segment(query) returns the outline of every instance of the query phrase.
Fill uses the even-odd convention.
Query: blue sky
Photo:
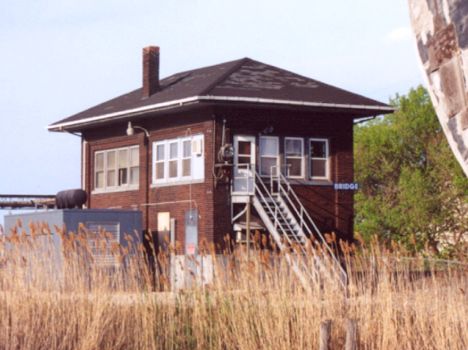
[[[80,187],[80,141],[76,136],[47,132],[46,125],[135,88],[141,85],[141,48],[152,44],[161,46],[161,72],[163,77],[176,72],[248,56],[385,102],[397,93],[405,93],[411,88],[423,82],[415,47],[410,32],[407,0],[342,0],[328,1],[308,0],[294,1],[196,0],[150,1],[98,0],[35,0],[23,1],[1,0],[0,8],[0,193],[54,194],[59,190]]]

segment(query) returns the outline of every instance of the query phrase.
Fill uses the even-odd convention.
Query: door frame
[[[237,191],[238,192],[253,193],[254,189],[253,185],[256,168],[256,158],[257,154],[256,149],[256,136],[252,135],[234,135],[233,139],[234,151],[234,159],[233,180],[234,192],[236,192],[236,184],[236,179],[244,179],[250,176],[253,182],[247,184],[247,191]],[[251,162],[250,165],[250,169],[242,169],[238,168],[239,148],[239,142],[250,142],[251,146],[250,153],[250,158]]]

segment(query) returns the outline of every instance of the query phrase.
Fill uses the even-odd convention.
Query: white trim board
[[[144,106],[117,112],[100,115],[74,121],[66,122],[54,125],[50,125],[46,128],[50,131],[63,131],[69,127],[92,124],[109,120],[115,120],[138,116],[150,112],[166,109],[180,107],[184,105],[201,102],[215,102],[219,101],[228,102],[242,102],[264,104],[272,104],[311,107],[334,108],[341,108],[361,110],[372,110],[384,112],[392,112],[396,109],[392,107],[370,105],[336,104],[332,103],[312,102],[292,100],[257,98],[247,97],[213,96],[207,95],[205,96],[196,96]]]

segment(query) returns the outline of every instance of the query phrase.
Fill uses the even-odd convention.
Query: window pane
[[[190,158],[188,159],[184,159],[182,162],[182,176],[190,176],[191,174],[191,160]]]
[[[137,147],[130,149],[130,166],[139,166],[139,148]]]
[[[176,159],[178,156],[178,143],[171,143],[170,146],[170,159]]]
[[[115,177],[116,173],[115,170],[108,170],[107,175],[107,185],[108,187],[115,186],[116,184]]]
[[[139,167],[133,167],[131,168],[130,169],[130,183],[133,184],[138,184],[139,182]]]
[[[260,153],[261,155],[265,155],[276,156],[278,153],[278,139],[276,138],[269,138],[261,137],[260,140]]]
[[[104,154],[102,153],[96,153],[95,156],[95,165],[96,171],[102,171],[104,168]]]
[[[117,185],[119,186],[128,184],[128,151],[129,150],[125,149],[123,150],[119,150],[117,154],[118,156],[118,178]]]
[[[122,168],[124,169],[119,169],[118,175],[118,185],[124,185],[128,184],[128,174],[127,176],[128,169],[126,168]]]
[[[116,152],[114,151],[111,151],[107,152],[107,169],[110,169],[115,168],[116,164]]]
[[[156,179],[163,179],[164,177],[164,167],[165,163],[163,162],[158,162],[160,163],[156,163]]]
[[[169,177],[172,178],[177,177],[178,175],[178,173],[177,160],[173,161],[170,161],[169,164]]]
[[[326,142],[324,141],[310,141],[310,151],[311,157],[318,158],[325,158],[327,157],[326,152]]]
[[[238,144],[238,154],[246,155],[250,155],[251,153],[251,142],[249,141],[239,141]]]
[[[128,165],[128,153],[127,149],[123,149],[125,150],[119,150],[118,153],[118,160],[119,168],[126,168]]]
[[[191,157],[191,141],[189,140],[185,141],[183,141],[183,157],[186,158]]]
[[[311,173],[312,177],[326,177],[326,160],[322,159],[313,159],[311,162]]]
[[[103,188],[104,186],[104,172],[102,171],[98,172],[96,172],[95,181],[95,188]]]
[[[251,157],[249,156],[245,157],[247,156],[241,156],[243,157],[238,157],[238,164],[251,164]]]
[[[288,173],[286,173],[290,176],[302,176],[302,159],[294,159],[288,158],[290,159],[287,159],[288,169]]]
[[[156,160],[164,160],[165,156],[164,155],[164,145],[162,144],[156,146]]]
[[[270,175],[271,173],[271,167],[277,165],[277,158],[275,157],[262,157],[261,160],[261,174],[264,175]]]
[[[285,151],[286,155],[291,156],[302,156],[303,151],[302,148],[302,140],[296,139],[286,139],[285,144]]]

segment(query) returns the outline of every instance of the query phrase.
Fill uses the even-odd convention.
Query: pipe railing
[[[277,183],[277,194],[284,198],[287,206],[292,209],[293,215],[295,214],[301,229],[306,235],[318,237],[325,248],[336,266],[343,278],[347,278],[346,273],[330,246],[320,231],[312,218],[305,208],[292,187],[289,182],[281,172],[273,169],[278,167],[273,165],[271,172],[271,188],[275,187],[275,180]],[[278,174],[275,177],[274,174]]]
[[[233,186],[232,190],[233,194],[255,196],[269,216],[275,230],[272,234],[280,249],[285,249],[284,243],[288,243],[291,247],[295,247],[305,256],[307,252],[302,239],[313,236],[318,237],[328,253],[324,254],[325,258],[329,255],[332,260],[332,264],[341,276],[341,283],[346,284],[346,273],[315,223],[291,186],[289,182],[278,168],[278,166],[271,167],[270,180],[269,189],[261,175],[257,172],[252,164],[239,164],[234,166],[233,171]],[[281,198],[293,216],[299,227],[299,232],[295,231],[293,226],[284,211],[278,205],[278,197]],[[312,272],[307,268],[307,264],[302,260],[299,260],[303,270],[310,274]],[[316,256],[315,249],[311,249],[316,263],[320,258]],[[283,242],[279,233],[283,236]]]
[[[286,240],[291,248],[300,250],[301,255],[306,256],[307,252],[302,242],[298,238],[293,228],[284,213],[278,205],[259,174],[254,170],[253,170],[256,180],[254,185],[255,189],[255,196],[258,196],[264,204],[263,208],[267,207],[269,212],[273,217],[275,221],[274,224],[276,231],[279,228],[282,235]],[[315,274],[311,273],[309,267],[301,257],[294,259],[290,254],[286,252],[285,257],[292,265],[293,269],[295,269],[304,285],[307,289],[307,282],[303,278],[302,273],[308,273],[309,277],[317,281],[319,280],[318,272],[314,269],[312,270]],[[284,249],[285,248],[281,241],[281,237],[277,236],[277,232],[272,232],[273,235],[276,239],[280,249]],[[278,213],[283,221],[283,223],[287,225],[287,229],[293,234],[289,236],[282,224],[279,223],[278,217]],[[268,203],[272,203],[275,210],[273,211],[271,207]],[[292,242],[291,237],[294,237],[295,242]],[[314,250],[313,252],[315,258],[316,258]],[[268,197],[269,201],[266,200]]]
[[[280,227],[282,232],[281,232],[286,238],[291,245],[293,243],[290,238],[283,226],[279,224],[278,213],[283,223],[287,225],[287,229],[292,233],[295,233],[294,229],[289,222],[287,218],[279,207],[275,200],[272,196],[265,184],[259,175],[255,171],[255,177],[256,179],[254,187],[255,187],[255,195],[259,195],[261,199],[273,217],[275,221],[275,228]],[[295,238],[295,244],[299,244],[299,246],[303,249],[301,242],[297,238],[295,234],[291,235]],[[271,207],[268,203],[273,204],[275,210],[273,211]],[[265,197],[264,192],[268,195]],[[268,197],[269,201],[266,201]],[[256,184],[258,183],[261,187]]]

